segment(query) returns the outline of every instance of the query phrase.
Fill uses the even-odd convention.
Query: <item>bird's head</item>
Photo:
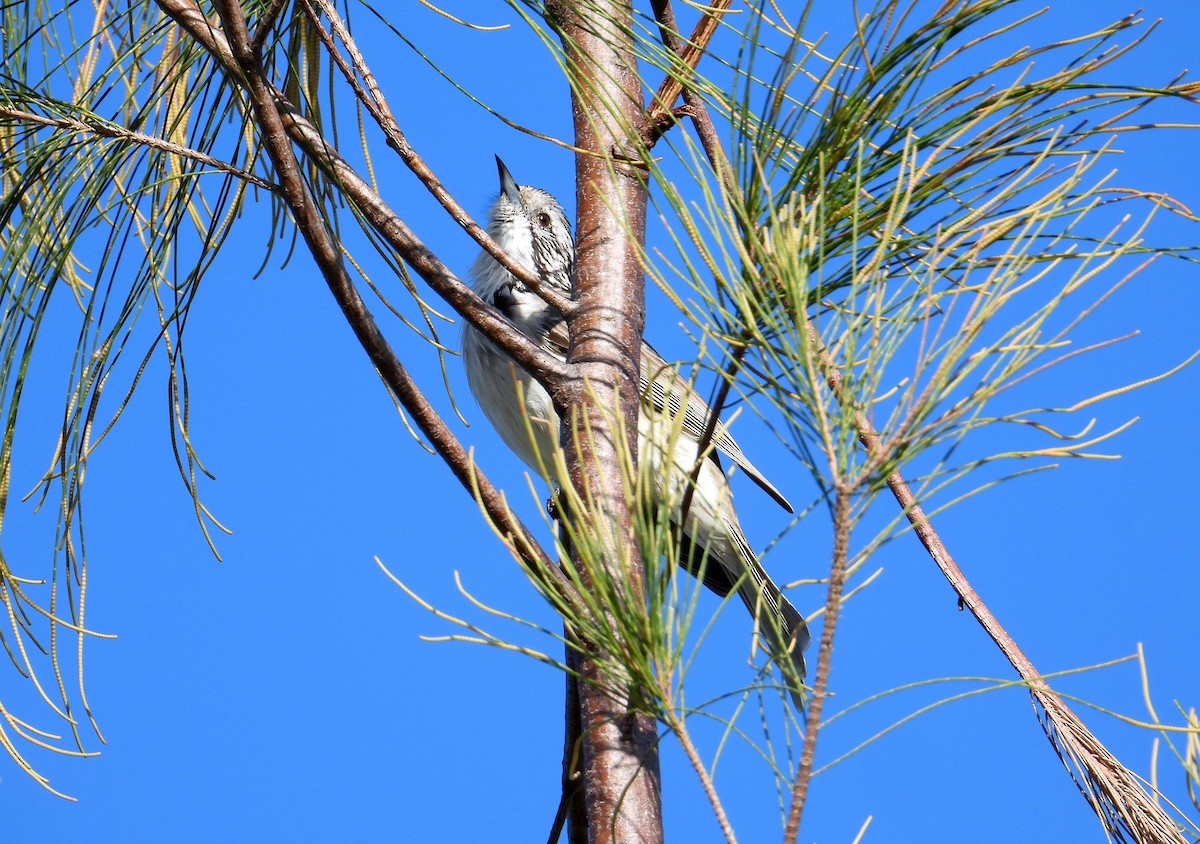
[[[570,224],[562,207],[552,195],[538,188],[518,185],[505,165],[497,156],[501,192],[491,209],[487,232],[510,256],[536,273],[538,277],[567,293],[571,291],[571,277],[574,261],[574,245]],[[536,294],[506,272],[498,273],[488,273],[492,282],[489,297],[493,304],[518,324],[544,311],[548,307]]]

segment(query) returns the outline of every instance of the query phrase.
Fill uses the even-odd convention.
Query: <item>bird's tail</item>
[[[804,714],[804,680],[807,674],[804,653],[810,643],[811,637],[804,618],[786,598],[761,565],[739,529],[734,530],[734,538],[749,576],[743,579],[738,591],[740,596],[756,621],[756,627],[765,640],[774,660],[779,667],[796,709],[800,714]]]

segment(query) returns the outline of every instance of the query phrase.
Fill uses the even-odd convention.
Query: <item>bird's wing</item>
[[[569,336],[566,321],[560,318],[547,332],[542,345],[548,351],[564,360],[566,359],[569,343]]]
[[[683,412],[682,431],[698,441],[702,437],[712,411],[702,397],[647,343],[643,342],[640,366],[640,386],[644,400],[656,411],[661,412],[665,409],[674,417]],[[794,512],[793,507],[779,491],[746,457],[723,423],[717,421],[711,442],[719,451],[727,456],[773,499],[789,512]],[[549,330],[543,345],[547,350],[565,359],[568,346],[568,334],[565,321],[560,321]]]
[[[666,363],[649,344],[643,342],[640,368],[643,397],[658,411],[667,410],[674,416],[683,411],[682,425],[685,433],[698,440],[702,437],[712,413],[710,406],[673,367]],[[712,436],[712,443],[719,451],[727,456],[759,486],[788,512],[794,512],[792,506],[773,484],[745,456],[725,425],[718,420]]]

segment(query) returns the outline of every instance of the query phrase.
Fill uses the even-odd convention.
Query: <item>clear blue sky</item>
[[[163,361],[152,364],[129,411],[90,462],[87,481],[88,627],[119,637],[86,644],[88,698],[108,744],[87,740],[99,758],[67,759],[22,746],[35,765],[78,803],[56,799],[0,757],[0,812],[4,842],[276,840],[543,841],[554,813],[560,767],[563,677],[529,659],[476,646],[420,642],[417,636],[453,633],[396,589],[372,561],[376,555],[427,600],[538,647],[554,646],[482,616],[456,592],[454,571],[478,598],[553,628],[555,623],[439,460],[414,445],[306,254],[250,279],[260,260],[262,228],[249,224],[205,281],[185,335],[195,445],[218,481],[202,484],[204,501],[235,533],[217,540],[223,563],[209,554],[170,456]],[[1094,409],[1100,429],[1141,418],[1108,447],[1121,461],[1080,461],[1005,486],[946,513],[937,526],[975,585],[1044,673],[1122,658],[1144,643],[1158,713],[1177,724],[1173,701],[1200,707],[1196,476],[1200,367]],[[870,815],[869,841],[1100,841],[1101,831],[1036,724],[1027,696],[1015,690],[975,697],[929,713],[816,779],[801,840],[848,841]],[[884,576],[847,606],[832,682],[840,704],[919,679],[1013,675],[913,539],[906,536],[878,553]],[[396,42],[370,36],[364,13],[357,30],[410,140],[469,209],[482,213],[497,191],[492,153],[501,153],[517,178],[573,199],[571,157],[472,109]],[[1199,347],[1200,273],[1194,265],[1162,259],[1110,300],[1083,333],[1092,340],[1139,330],[1140,336],[1043,381],[1036,402],[1063,404],[1170,369]],[[415,3],[403,15],[435,55],[458,66],[483,99],[541,131],[569,135],[566,92],[540,84],[554,72],[527,33],[464,35]],[[12,487],[18,495],[33,487],[49,460],[62,415],[63,367],[74,342],[73,305],[64,297],[49,319],[64,343],[34,361]],[[1121,182],[1171,193],[1200,209],[1194,131],[1122,138]],[[1144,17],[1166,19],[1138,60],[1120,66],[1142,82],[1163,82],[1196,63],[1200,12],[1191,0],[1147,2]],[[734,749],[716,774],[743,842],[778,839],[778,801],[760,763]],[[476,251],[392,159],[379,153],[385,195],[442,256],[465,272]],[[665,807],[670,841],[716,841],[720,833],[681,754],[664,748]],[[4,527],[4,555],[27,577],[49,566],[55,514],[13,502]],[[537,519],[519,467],[486,426],[456,366],[450,374],[481,463]],[[1128,664],[1062,681],[1062,691],[1136,717],[1145,716],[1136,668]],[[821,738],[826,762],[870,732],[940,696],[924,689],[842,723]],[[1153,736],[1080,706],[1086,722],[1126,764],[1147,775]],[[732,644],[709,647],[697,668],[716,687],[738,683],[746,624],[732,612],[716,628]],[[1105,0],[1084,5],[1061,2],[1027,37],[1058,37],[1138,8]],[[754,544],[765,544],[786,522],[765,497],[738,487],[744,522]],[[791,578],[817,575],[829,552],[805,550],[803,526],[768,561]],[[4,704],[40,728],[60,728],[10,669],[2,677]],[[436,377],[433,355],[377,306],[386,331],[421,376]],[[646,334],[657,345],[679,344],[677,319],[653,299]],[[780,446],[748,427],[742,444],[760,465],[783,465]],[[503,7],[468,3],[454,11],[488,24],[513,19]],[[813,482],[800,471],[775,480],[793,500],[809,501]],[[1163,221],[1161,240],[1196,243],[1196,227]],[[1163,754],[1163,787],[1184,798],[1178,764]],[[1196,122],[1200,112],[1180,106],[1158,118]],[[802,612],[821,606],[823,592],[798,592]]]

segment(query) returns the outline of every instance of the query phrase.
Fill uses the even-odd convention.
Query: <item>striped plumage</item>
[[[680,554],[690,572],[702,575],[704,584],[723,597],[736,588],[776,658],[789,660],[794,674],[789,686],[805,677],[804,651],[810,639],[804,619],[790,604],[760,564],[738,524],[730,487],[717,455],[726,456],[790,513],[791,505],[742,452],[724,425],[717,423],[710,450],[701,462],[683,530],[691,554]],[[657,497],[678,507],[697,462],[699,442],[711,411],[705,401],[647,344],[643,344],[641,356],[642,413],[639,419],[639,459],[652,473]],[[559,419],[545,389],[504,355],[478,331],[467,324],[463,336],[463,357],[470,388],[487,416],[509,448],[539,475],[539,465],[550,466],[559,441]],[[570,226],[560,205],[551,195],[534,187],[518,186],[498,158],[502,190],[490,214],[487,232],[517,261],[536,271],[539,277],[570,293],[574,248]],[[473,286],[478,294],[504,314],[515,327],[546,350],[566,359],[567,330],[563,318],[484,251],[472,267]],[[801,708],[801,691],[792,688],[793,701]],[[677,524],[681,513],[671,514]]]

